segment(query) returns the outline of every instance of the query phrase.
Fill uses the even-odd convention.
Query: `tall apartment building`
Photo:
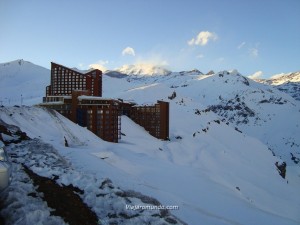
[[[51,65],[51,84],[46,87],[46,97],[43,98],[42,106],[53,109],[76,123],[87,128],[98,136],[104,140],[117,143],[120,138],[120,132],[121,124],[119,106],[119,101],[117,100],[102,98],[102,71],[95,69],[84,74],[77,71],[52,62]]]
[[[90,71],[84,74],[77,71],[55,63],[51,62],[51,84],[46,87],[46,96],[70,96],[73,90],[89,90],[91,96],[97,96],[102,97],[102,72],[97,69]]]
[[[46,87],[46,97],[43,98],[42,106],[53,109],[81,126],[86,127],[91,131],[104,140],[112,142],[117,142],[121,137],[121,114],[126,115],[134,121],[145,128],[151,135],[157,138],[165,140],[169,139],[169,102],[158,101],[155,105],[138,106],[134,103],[126,103],[121,100],[102,98],[102,72],[99,70],[93,70],[84,74],[77,71],[52,62],[51,65],[51,84]]]

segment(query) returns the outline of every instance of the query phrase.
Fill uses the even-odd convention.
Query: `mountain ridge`
[[[300,71],[295,72],[283,74],[275,75],[268,79],[255,79],[255,81],[262,83],[268,84],[273,86],[279,90],[288,94],[298,101],[300,101]]]

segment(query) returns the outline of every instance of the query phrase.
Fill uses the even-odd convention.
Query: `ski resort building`
[[[58,96],[54,97],[52,96],[44,97],[43,102],[41,105],[55,110],[75,123],[79,124],[81,126],[86,127],[91,131],[104,140],[111,142],[117,142],[120,138],[121,130],[121,120],[119,106],[120,102],[117,100],[93,96],[90,95],[88,90],[82,91],[74,90],[71,96]]]
[[[116,99],[102,98],[102,72],[99,70],[93,70],[85,74],[78,72],[77,71],[55,63],[51,63],[51,84],[46,87],[46,97],[43,98],[42,106],[53,109],[81,126],[86,127],[91,131],[104,140],[111,142],[117,142],[121,137],[121,115],[126,115],[138,124],[142,126],[154,137],[165,140],[169,138],[169,102],[158,101],[155,105],[138,106],[134,103],[127,103],[120,99]]]
[[[156,105],[137,105],[134,103],[127,103],[121,102],[121,111],[122,115],[125,115],[132,119],[135,122],[143,127],[153,136],[160,139],[165,140],[169,139],[169,103],[162,101],[157,101]]]
[[[90,71],[84,74],[77,71],[55,63],[51,62],[51,84],[46,87],[46,96],[70,96],[73,90],[89,90],[91,96],[97,96],[102,97],[102,72],[97,69]]]

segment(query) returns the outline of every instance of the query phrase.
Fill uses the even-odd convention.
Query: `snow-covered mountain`
[[[22,60],[18,60],[6,63],[0,63],[0,105],[18,105],[23,104],[30,105],[35,104],[41,102],[42,98],[45,94],[45,88],[50,82],[50,70],[26,61]]]
[[[124,65],[120,68],[116,70],[120,72],[121,73],[131,75],[147,76],[160,75],[166,75],[171,73],[172,72],[162,67],[153,65],[154,64],[140,63],[139,64],[131,65]]]
[[[125,68],[122,73],[118,71],[109,71],[103,75],[103,96],[107,97],[122,98],[135,101],[138,103],[152,103],[159,99],[171,100],[167,98],[175,91],[177,94],[177,98],[170,101],[173,102],[180,98],[188,108],[188,104],[195,105],[189,110],[211,111],[215,112],[224,120],[237,127],[244,132],[259,139],[269,146],[270,149],[283,158],[283,160],[288,161],[295,157],[300,159],[300,154],[297,150],[299,144],[299,133],[297,121],[299,104],[287,95],[273,88],[272,86],[258,83],[244,77],[236,71],[225,71],[217,73],[210,72],[207,76],[198,70],[175,72],[171,72],[161,68],[152,66],[148,67],[144,65],[138,65]],[[45,93],[45,86],[49,84],[50,71],[43,68],[22,60],[12,62],[0,65],[1,91],[1,100],[3,105],[12,105],[20,103],[22,93],[22,98],[23,104],[40,103]],[[299,72],[287,75],[274,77],[269,81],[264,81],[264,83],[273,84],[271,83],[281,84],[289,80],[296,84],[299,79]],[[34,100],[30,98],[28,96],[35,96]],[[15,86],[19,87],[15,90]]]
[[[273,76],[269,79],[265,80],[266,83],[273,85],[280,85],[288,82],[293,83],[299,83],[300,81],[300,71],[297,72],[284,74],[278,74]]]
[[[258,79],[255,81],[259,82],[269,84],[286,93],[290,95],[297,100],[300,101],[300,72],[293,72],[295,73],[280,74],[272,76],[270,79]]]
[[[32,138],[36,138],[53,146],[62,157],[72,164],[73,168],[101,179],[108,178],[123,189],[134,190],[155,198],[165,205],[179,205],[179,210],[172,211],[173,214],[189,224],[196,224],[200,221],[204,224],[299,224],[300,199],[299,195],[300,181],[299,153],[300,139],[300,103],[287,94],[270,85],[253,81],[243,76],[237,71],[223,71],[216,73],[203,74],[198,70],[146,75],[141,73],[128,73],[124,70],[103,77],[103,97],[118,98],[134,101],[139,104],[153,103],[157,100],[170,101],[170,141],[161,141],[152,137],[142,128],[126,117],[122,117],[122,139],[119,144],[104,142],[86,130],[72,123],[56,113],[36,107],[0,107],[0,118],[7,123],[17,125]],[[281,164],[283,161],[287,163],[285,180],[279,176],[275,163]],[[64,136],[68,140],[70,147],[64,147]],[[44,170],[33,168],[37,173]],[[86,201],[95,204],[90,198]],[[119,208],[123,207],[120,203]]]
[[[299,101],[300,101],[300,82],[296,83],[297,82],[289,82],[279,85],[274,86],[279,89],[278,90],[282,91],[290,95],[295,99]]]

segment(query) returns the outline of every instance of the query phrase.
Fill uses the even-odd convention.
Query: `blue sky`
[[[250,75],[255,73],[265,78],[278,73],[300,71],[300,0],[212,0],[208,1],[196,0],[87,0],[83,1],[79,0],[54,0],[50,1],[42,0],[0,0],[0,62],[6,62],[22,58],[44,67],[49,68],[52,61],[71,67],[86,69],[91,65],[113,69],[126,64],[145,63],[162,65],[173,71],[190,70],[196,68],[205,73],[212,69],[213,71],[237,69],[244,75]]]

